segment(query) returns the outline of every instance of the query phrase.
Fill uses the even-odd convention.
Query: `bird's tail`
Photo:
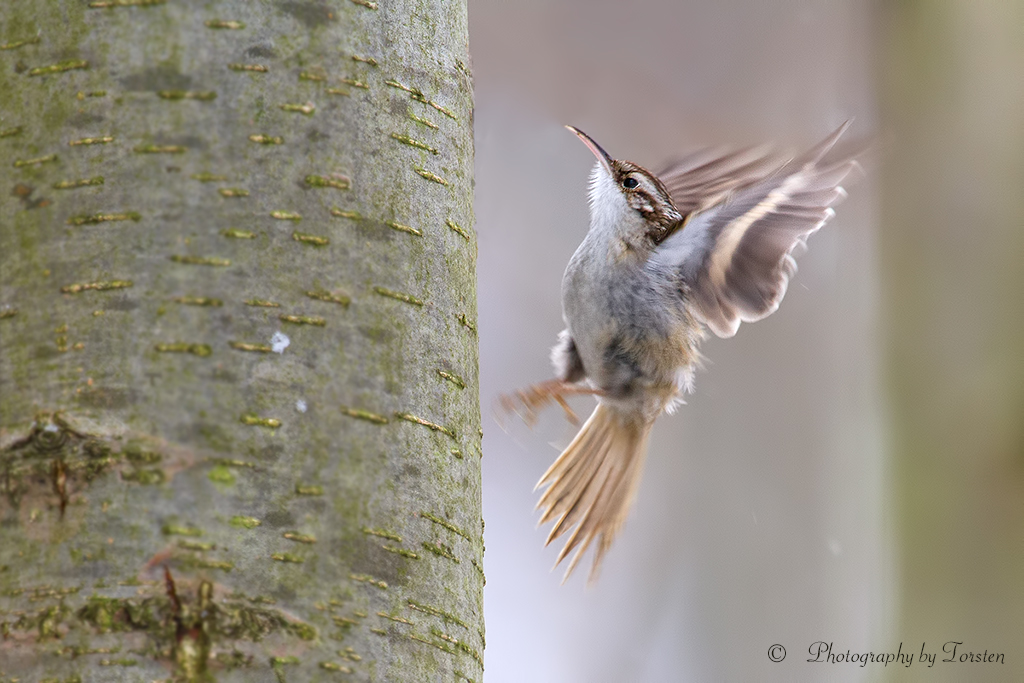
[[[563,581],[568,578],[594,539],[598,539],[589,581],[596,580],[602,560],[625,521],[641,477],[652,421],[637,415],[629,415],[604,402],[600,402],[574,439],[538,482],[537,488],[549,485],[537,504],[538,509],[543,509],[540,525],[552,519],[557,520],[547,539],[546,545],[576,525],[575,529],[558,556],[555,567],[575,548],[580,547],[570,562]]]

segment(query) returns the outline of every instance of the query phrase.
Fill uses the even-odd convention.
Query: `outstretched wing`
[[[696,315],[721,338],[735,335],[740,323],[760,320],[776,310],[785,293],[790,278],[797,270],[792,252],[834,214],[831,205],[846,194],[839,184],[857,164],[852,158],[824,165],[821,161],[849,125],[849,121],[801,157],[785,163],[772,155],[747,153],[746,159],[731,155],[718,158],[663,179],[675,202],[694,207],[681,228],[660,242],[651,260],[678,271]]]
[[[788,161],[785,157],[763,146],[728,152],[720,148],[703,149],[681,158],[656,175],[663,182],[680,214],[686,216],[716,204],[740,187],[747,186],[762,180],[776,172]]]

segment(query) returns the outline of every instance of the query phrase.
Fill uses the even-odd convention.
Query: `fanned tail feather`
[[[652,422],[638,416],[626,415],[607,403],[599,402],[597,407],[565,450],[541,478],[536,487],[549,486],[538,501],[537,509],[543,508],[540,524],[556,518],[546,545],[577,525],[558,556],[555,567],[574,549],[579,547],[568,566],[563,581],[571,575],[582,556],[596,538],[597,542],[589,581],[595,580],[604,556],[625,522],[641,477]]]

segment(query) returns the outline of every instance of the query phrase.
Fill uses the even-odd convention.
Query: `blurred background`
[[[857,1],[472,0],[470,29],[476,93],[476,182],[486,538],[487,683],[735,681],[1003,681],[1024,679],[1024,3],[1016,1],[874,2]],[[708,361],[686,406],[657,422],[637,503],[595,586],[586,588],[582,570],[565,585],[536,523],[534,483],[574,433],[555,409],[532,430],[508,418],[504,428],[488,416],[498,395],[550,377],[548,351],[561,328],[560,283],[564,266],[587,230],[586,180],[594,158],[562,124],[585,129],[612,154],[655,170],[675,155],[705,145],[775,142],[784,147],[809,146],[852,116],[851,138],[874,139],[875,147],[832,222],[812,237],[780,311],[726,341],[710,337],[703,348]],[[834,653],[914,652],[911,667],[806,662],[815,641],[832,643]],[[1004,653],[1004,664],[943,663],[943,643],[960,642],[957,652]],[[774,643],[789,652],[781,663],[768,660]],[[917,658],[922,648],[939,659],[931,668]]]

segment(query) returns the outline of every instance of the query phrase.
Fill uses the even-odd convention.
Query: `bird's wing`
[[[764,179],[779,170],[788,161],[785,157],[765,147],[748,147],[738,151],[726,151],[720,148],[706,148],[685,156],[657,174],[658,178],[663,182],[680,214],[687,216],[717,203],[739,188],[753,184]]]
[[[849,125],[849,121],[801,157],[781,164],[773,155],[761,154],[737,167],[732,155],[717,158],[662,180],[676,201],[695,207],[680,228],[666,237],[657,247],[651,261],[676,271],[698,318],[720,337],[734,336],[740,323],[760,320],[776,310],[795,271],[794,251],[834,214],[831,205],[846,194],[839,184],[857,164],[852,158],[823,165],[822,160]]]

